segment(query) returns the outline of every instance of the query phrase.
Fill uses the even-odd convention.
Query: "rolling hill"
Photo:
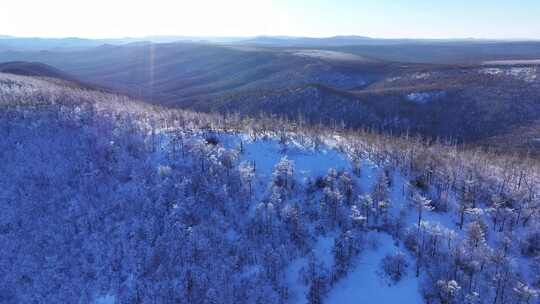
[[[42,63],[34,62],[24,62],[20,61],[18,62],[10,62],[0,63],[0,73],[6,73],[20,75],[25,76],[46,77],[62,79],[68,80],[72,80],[76,79],[72,76],[70,76],[64,72],[51,66]]]
[[[369,132],[355,132],[264,117],[258,120],[240,118],[235,115],[210,115],[150,105],[121,95],[87,89],[45,78],[0,73],[0,196],[3,202],[0,222],[0,303],[174,303],[320,303],[369,302],[373,299],[386,304],[406,299],[408,303],[467,303],[472,297],[477,304],[537,302],[540,262],[539,163],[532,159],[496,154],[421,141],[417,138],[388,136]]]
[[[301,117],[311,123],[329,123],[354,128],[373,128],[395,133],[408,132],[472,143],[488,144],[499,148],[537,151],[534,132],[526,132],[519,141],[510,147],[504,141],[514,137],[519,128],[533,129],[540,114],[540,79],[537,59],[540,42],[434,42],[424,41],[424,43],[406,44],[326,47],[281,47],[252,44],[237,44],[223,45],[192,43],[109,45],[78,51],[16,52],[0,52],[0,60],[22,60],[42,62],[73,75],[82,81],[165,106],[189,108],[209,112],[238,112],[245,115],[256,116],[261,112],[293,118]],[[362,37],[342,37],[337,40],[352,39],[358,40],[369,39]]]

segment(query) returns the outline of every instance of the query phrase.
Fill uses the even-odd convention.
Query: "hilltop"
[[[463,303],[472,299],[477,303],[536,302],[540,247],[538,192],[539,164],[534,160],[495,154],[403,136],[397,137],[368,132],[355,132],[336,126],[330,128],[265,117],[255,120],[234,115],[211,115],[150,105],[123,96],[60,83],[49,79],[0,74],[0,171],[0,197],[5,202],[0,218],[0,302],[66,302],[101,303],[106,300],[121,303],[183,301],[193,303],[338,303],[378,298],[381,304],[407,298],[408,303]]]

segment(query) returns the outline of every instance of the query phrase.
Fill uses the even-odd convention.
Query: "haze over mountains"
[[[396,39],[374,38],[365,36],[349,35],[316,38],[312,37],[280,36],[256,36],[252,37],[216,36],[155,36],[92,39],[75,37],[59,38],[27,37],[17,37],[6,35],[0,35],[0,49],[15,50],[44,50],[68,48],[85,48],[98,46],[106,44],[119,45],[123,45],[131,43],[159,43],[192,42],[226,44],[247,44],[286,47],[297,47],[301,46],[322,47],[385,45],[422,44],[435,44],[440,45],[457,43],[462,44],[477,44],[511,42],[523,42],[528,41],[523,39],[509,40],[483,39],[464,38],[450,39]]]
[[[537,151],[540,147],[539,140],[535,132],[540,127],[540,68],[537,61],[540,57],[540,42],[530,41],[375,39],[359,36],[338,36],[327,38],[284,37],[224,38],[201,37],[161,37],[134,39],[130,38],[113,40],[0,38],[0,50],[0,62],[20,61],[47,64],[67,78],[137,97],[156,104],[216,112],[235,112],[256,117],[261,112],[295,118],[301,117],[311,123],[330,122],[353,128],[374,128],[395,132],[410,132],[432,137],[450,138],[472,143],[480,143],[508,149],[505,142],[512,138],[512,150]],[[157,43],[155,42],[186,40],[182,42]],[[188,42],[199,39],[206,42]]]

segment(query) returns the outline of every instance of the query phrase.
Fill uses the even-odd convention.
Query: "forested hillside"
[[[121,45],[107,45],[79,50],[32,52],[0,52],[0,61],[24,61],[45,63],[74,77],[81,82],[112,90],[162,106],[208,112],[229,113],[236,112],[246,116],[269,115],[286,116],[290,119],[297,119],[300,115],[306,122],[327,124],[336,122],[353,129],[372,128],[395,134],[405,133],[421,135],[425,137],[450,139],[469,144],[487,146],[501,151],[540,154],[538,131],[540,127],[540,70],[537,58],[539,43],[497,43],[433,42],[427,43],[329,47],[301,46],[269,46],[264,44],[148,43]],[[15,63],[3,63],[9,67]],[[15,62],[19,67],[25,63]]]
[[[539,182],[540,166],[536,160],[499,155],[405,135],[398,137],[345,129],[339,122],[328,128],[277,117],[242,118],[238,115],[212,115],[152,106],[123,96],[91,90],[59,80],[0,74],[0,255],[0,303],[344,303],[348,302],[409,303],[538,303],[540,283],[540,217]]]

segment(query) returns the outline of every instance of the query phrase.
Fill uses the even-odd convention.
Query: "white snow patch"
[[[278,140],[273,138],[252,140],[248,138],[243,138],[243,147],[244,153],[240,156],[242,161],[249,161],[255,164],[257,175],[266,178],[271,177],[276,164],[285,156],[290,160],[294,162],[294,167],[295,177],[303,180],[308,177],[325,176],[330,168],[338,170],[347,170],[351,168],[347,155],[327,145],[323,145],[317,148],[307,147],[301,143],[290,141],[285,144],[281,144]],[[222,137],[226,146],[232,146],[237,147],[240,145],[238,137]]]
[[[418,104],[426,104],[436,99],[443,97],[445,94],[445,92],[413,92],[415,93],[411,93],[406,96],[407,100]]]
[[[540,59],[534,59],[530,60],[505,60],[491,61],[487,61],[482,64],[486,65],[509,65],[528,64],[540,64]]]
[[[529,68],[522,67],[520,68],[516,67],[510,69],[509,74],[515,78],[523,80],[527,82],[533,82],[536,80],[537,76],[537,71],[536,67],[527,67]]]
[[[506,76],[525,81],[526,82],[533,82],[538,78],[537,71],[538,71],[536,67],[514,67],[510,68],[484,68],[480,70],[480,73],[488,75],[497,76]]]
[[[329,304],[364,303],[390,304],[401,303],[413,304],[416,303],[422,303],[422,299],[418,289],[418,281],[412,270],[414,262],[409,259],[409,269],[407,275],[399,282],[396,285],[390,286],[377,274],[381,260],[385,255],[394,253],[401,249],[396,246],[390,236],[383,233],[375,233],[378,245],[375,250],[362,253],[355,269],[344,279],[338,282],[335,287],[331,290],[325,302]]]
[[[322,50],[302,50],[293,52],[293,56],[294,55],[302,57],[306,57],[322,59],[336,60],[345,61],[370,61],[363,57],[348,53],[334,51]]]
[[[416,73],[412,74],[412,77],[415,79],[428,79],[431,75],[430,73],[424,72],[422,73]]]
[[[484,74],[491,75],[498,75],[503,74],[504,70],[500,68],[484,68],[486,69],[481,69],[480,72]]]

